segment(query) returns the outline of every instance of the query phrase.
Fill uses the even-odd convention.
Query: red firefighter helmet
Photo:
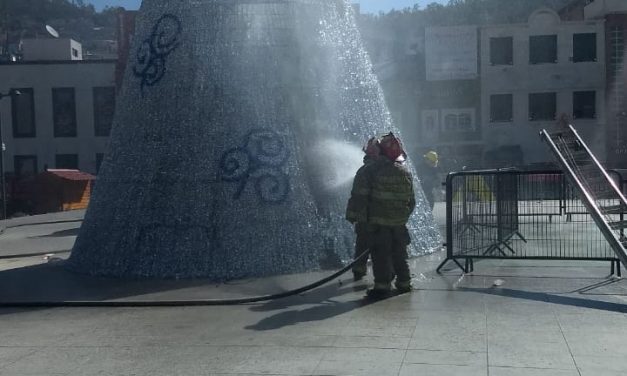
[[[375,137],[371,137],[367,142],[362,149],[366,155],[372,157],[376,157],[380,155],[380,140]]]
[[[397,161],[401,157],[406,158],[406,154],[401,143],[400,139],[395,136],[391,131],[390,133],[386,135],[381,138],[380,143],[381,154],[385,155],[389,159],[393,161]]]

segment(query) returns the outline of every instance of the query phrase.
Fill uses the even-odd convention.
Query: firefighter
[[[415,206],[412,176],[403,164],[406,157],[399,139],[394,134],[390,133],[381,138],[379,144],[381,156],[372,163],[364,165],[357,171],[347,208],[346,219],[353,223],[365,222],[371,248],[375,284],[373,289],[368,290],[368,296],[372,298],[384,297],[391,293],[392,281],[396,275],[395,286],[398,292],[402,293],[411,291],[411,275],[409,270],[407,249],[410,239],[406,224]]]
[[[354,258],[357,259],[364,252],[370,248],[369,239],[366,221],[356,219],[355,226],[356,240]],[[380,154],[379,140],[375,137],[371,137],[362,150],[364,151],[365,155],[363,159],[364,166],[373,163]],[[367,273],[367,265],[368,257],[363,257],[358,263],[354,265],[352,270],[354,279],[354,281],[360,281]]]
[[[430,151],[423,155],[422,162],[418,166],[418,173],[425,196],[430,205],[432,211],[435,203],[434,198],[434,189],[437,187],[439,163],[439,157],[436,151]]]

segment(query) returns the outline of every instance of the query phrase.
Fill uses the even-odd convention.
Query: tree
[[[70,1],[66,0],[0,0],[0,35],[9,40],[9,44],[17,44],[21,38],[36,37],[46,34],[45,25],[50,25],[59,31],[62,37],[67,37],[82,41],[94,38],[94,25],[106,27],[105,32],[98,37],[113,39],[115,27],[115,18],[104,12],[97,13],[94,7],[83,0]]]

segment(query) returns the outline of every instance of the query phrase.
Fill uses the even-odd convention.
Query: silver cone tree
[[[216,281],[312,270],[352,258],[353,229],[343,218],[351,180],[329,185],[329,179],[348,166],[336,145],[361,145],[369,136],[395,129],[358,33],[349,2],[324,0],[144,0],[123,87],[118,99],[109,152],[103,164],[92,199],[68,265],[76,271],[99,275],[180,278],[205,277]],[[420,186],[416,180],[418,206],[409,226],[413,237],[412,253],[416,255],[438,246],[440,238]],[[350,167],[351,177],[358,166]]]

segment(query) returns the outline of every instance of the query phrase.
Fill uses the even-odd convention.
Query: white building
[[[48,60],[83,60],[82,45],[78,42],[71,39],[59,39],[45,38],[43,39],[26,39],[22,40],[23,60],[27,61]]]
[[[604,22],[595,20],[583,21],[561,21],[559,15],[552,10],[543,8],[533,12],[526,24],[491,25],[481,28],[481,108],[483,123],[483,139],[486,149],[486,160],[502,159],[503,164],[525,164],[551,161],[548,150],[538,136],[539,130],[555,128],[556,120],[565,113],[599,157],[605,160],[605,129],[606,125],[605,104],[606,83]]]
[[[586,19],[600,18],[604,18],[606,15],[611,14],[627,13],[627,1],[623,0],[593,0],[585,6],[584,10],[584,14]]]
[[[442,169],[458,170],[466,166],[477,169],[481,164],[484,149],[482,135],[480,109],[479,30],[476,25],[462,25],[460,26],[432,27],[425,29],[425,81],[420,88],[421,96],[418,101],[420,108],[421,136],[422,150],[437,150],[441,156]]]
[[[6,97],[0,101],[0,121],[2,139],[7,148],[4,154],[4,167],[8,175],[22,176],[42,171],[46,168],[74,168],[93,173],[97,172],[107,146],[115,104],[115,86],[114,82],[115,60],[72,60],[72,52],[63,59],[10,62],[0,64],[0,94],[16,89],[21,95]],[[25,44],[24,56],[30,55]],[[41,53],[40,57],[51,57]]]

